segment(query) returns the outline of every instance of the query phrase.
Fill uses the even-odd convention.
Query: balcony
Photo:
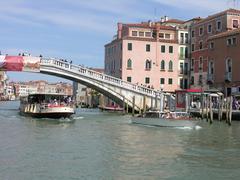
[[[212,84],[214,81],[214,75],[212,74],[208,74],[207,76],[207,80],[208,84]]]
[[[231,82],[232,80],[232,72],[227,72],[226,71],[225,76],[224,78],[226,82]]]
[[[183,45],[188,44],[188,40],[186,38],[185,40],[181,38],[182,39],[178,39],[179,44]]]

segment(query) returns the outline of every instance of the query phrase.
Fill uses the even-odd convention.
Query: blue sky
[[[117,22],[121,22],[125,23],[132,22],[138,22],[150,20],[159,20],[161,16],[167,15],[171,18],[176,18],[185,20],[199,16],[204,17],[234,6],[230,0],[203,0],[199,1],[191,0],[50,0],[43,0],[39,1],[33,0],[0,0],[0,19],[1,23],[0,34],[0,49],[3,54],[15,55],[21,52],[27,52],[33,55],[37,55],[41,54],[47,57],[57,57],[71,60],[76,64],[83,64],[90,67],[104,67],[104,45],[111,41],[112,37],[116,34]],[[57,81],[61,80],[54,77],[36,74],[9,72],[8,75],[10,80],[35,80],[42,79],[52,81]]]

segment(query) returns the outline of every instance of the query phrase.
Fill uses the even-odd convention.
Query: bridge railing
[[[42,58],[41,61],[41,65],[55,66],[56,67],[69,71],[79,74],[83,75],[90,78],[99,80],[103,82],[111,83],[111,84],[119,86],[130,90],[139,92],[140,93],[145,94],[149,96],[157,96],[161,93],[160,92],[143,86],[141,86],[124,81],[118,78],[113,77],[84,67],[80,65],[75,65],[65,61],[53,58]]]

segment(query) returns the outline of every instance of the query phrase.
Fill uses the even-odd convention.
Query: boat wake
[[[85,117],[78,116],[77,117],[73,117],[74,121],[75,120],[83,119]]]
[[[174,127],[177,129],[190,130],[197,130],[202,129],[202,127],[197,125],[198,126],[192,127],[187,127],[189,126],[181,127]]]
[[[74,121],[74,119],[72,118],[60,118],[58,122],[61,123],[70,123]]]

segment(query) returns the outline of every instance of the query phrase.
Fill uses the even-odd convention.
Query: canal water
[[[130,179],[180,179],[184,180],[229,179],[239,179],[240,175],[240,122],[234,122],[231,127],[222,122],[215,121],[213,125],[210,125],[204,121],[198,123],[203,128],[195,129],[161,128],[134,125],[130,123],[130,116],[124,116],[117,114],[99,112],[98,110],[84,109],[79,109],[73,119],[63,119],[59,122],[54,122],[48,119],[35,119],[28,117],[23,117],[18,114],[19,102],[0,102],[0,180],[66,180],[89,179],[117,179],[121,180]]]

